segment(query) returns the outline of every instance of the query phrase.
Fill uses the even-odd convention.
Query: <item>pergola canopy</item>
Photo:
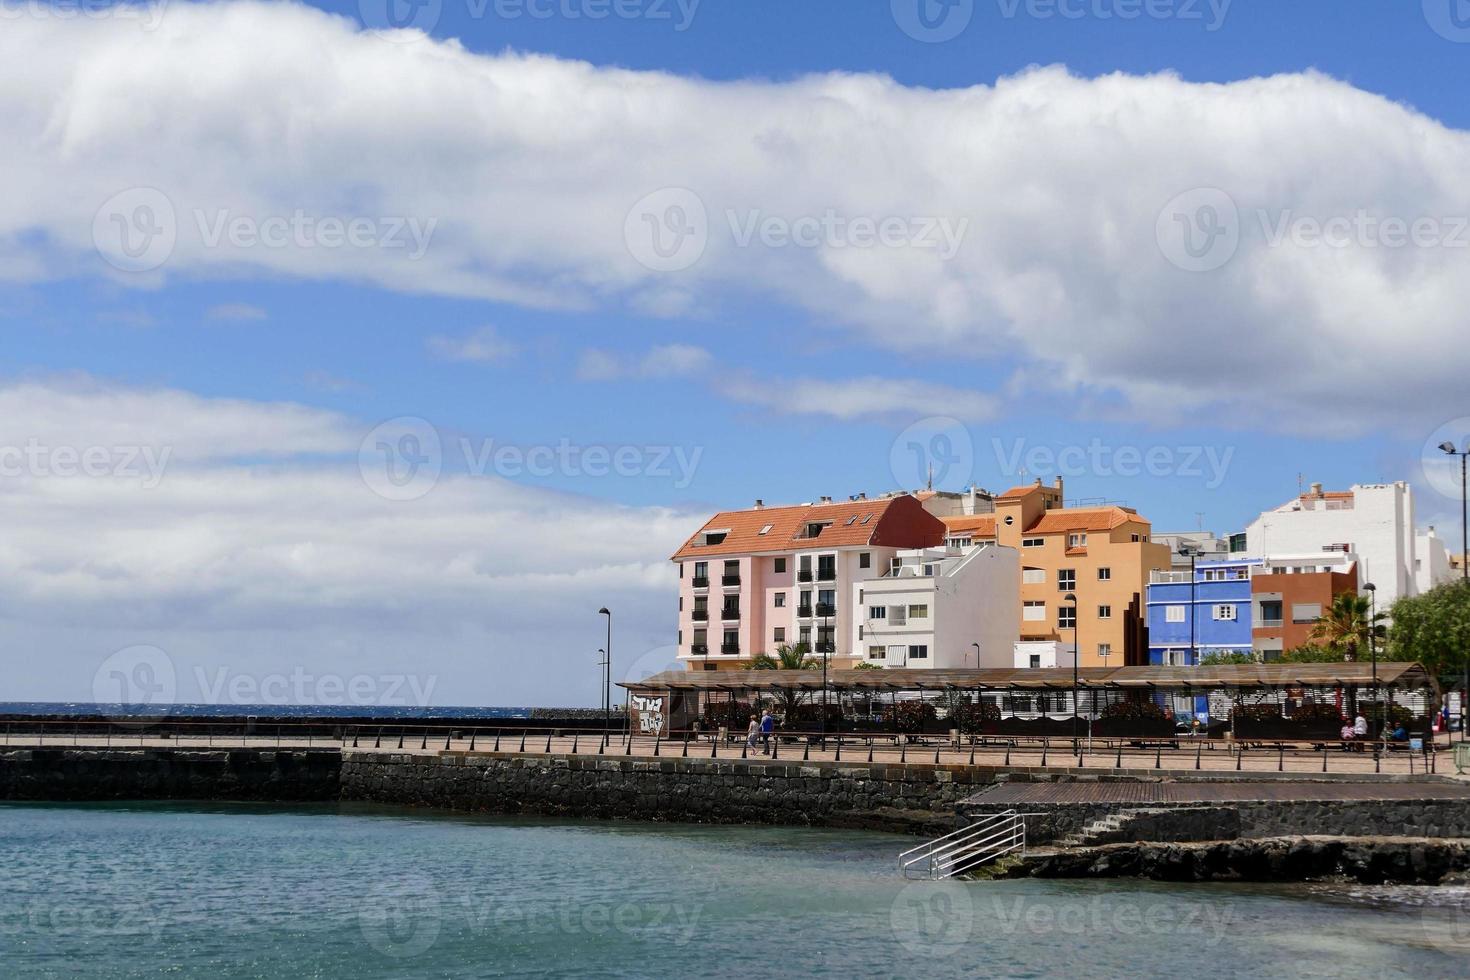
[[[1183,690],[1366,687],[1375,684],[1373,666],[1366,662],[1294,664],[1280,663],[1184,667],[1175,666],[1089,667],[1077,670],[1077,686],[1091,690]],[[1006,668],[943,670],[906,668],[873,670],[843,669],[826,671],[825,687],[832,691],[1069,690],[1074,684],[1072,668]],[[823,690],[822,670],[671,671],[633,682],[618,683],[631,693]],[[1430,676],[1418,663],[1378,663],[1375,682],[1383,687],[1418,688],[1430,686]]]

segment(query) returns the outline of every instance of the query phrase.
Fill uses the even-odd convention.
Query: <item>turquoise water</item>
[[[323,977],[384,978],[530,976],[1087,976],[1465,976],[1470,958],[1470,904],[1465,889],[1280,888],[1111,882],[905,883],[895,875],[895,855],[913,842],[904,837],[813,830],[480,819],[381,809],[143,804],[98,806],[0,805],[0,973],[6,977]]]

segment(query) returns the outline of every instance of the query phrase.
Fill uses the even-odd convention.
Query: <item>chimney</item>
[[[832,496],[821,496],[819,499],[820,503],[824,504],[828,504],[832,503]]]
[[[1319,482],[1315,482],[1310,485],[1311,494],[1319,497],[1323,495],[1323,484]]]
[[[764,505],[763,499],[757,498],[754,503],[754,509],[762,509]]]

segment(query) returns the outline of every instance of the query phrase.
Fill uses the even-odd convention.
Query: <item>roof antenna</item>
[[[933,464],[931,459],[928,464],[926,489],[931,490],[933,489]]]

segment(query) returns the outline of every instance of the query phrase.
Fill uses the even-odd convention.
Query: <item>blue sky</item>
[[[1164,530],[1196,526],[1233,531],[1307,482],[1417,481],[1421,520],[1449,520],[1456,506],[1423,481],[1421,448],[1442,424],[1470,412],[1448,378],[1464,357],[1438,355],[1454,317],[1430,329],[1411,297],[1437,294],[1425,275],[1464,275],[1465,252],[1434,253],[1400,282],[1348,304],[1380,311],[1349,329],[1332,306],[1373,277],[1307,256],[1301,274],[1253,266],[1252,290],[1237,280],[1250,246],[1220,276],[1169,269],[1124,289],[1078,284],[1114,239],[1026,233],[1045,221],[1003,207],[1028,193],[985,176],[997,146],[1048,140],[1070,177],[1049,189],[1045,162],[1036,193],[1068,199],[1074,212],[1116,192],[1123,171],[1176,168],[1142,196],[1147,228],[1170,195],[1237,175],[1238,201],[1292,187],[1305,208],[1323,184],[1341,181],[1329,206],[1453,218],[1458,204],[1442,173],[1465,149],[1470,46],[1435,32],[1435,4],[1326,0],[1154,3],[1161,15],[1122,19],[1130,0],[1049,3],[975,0],[968,26],[952,40],[924,44],[903,32],[888,1],[702,0],[684,31],[677,2],[632,4],[671,17],[498,16],[457,0],[427,0],[433,41],[378,40],[391,85],[419,79],[403,61],[453,38],[484,61],[452,62],[470,87],[476,66],[519,52],[590,62],[595,76],[659,88],[687,79],[696,93],[623,147],[612,132],[569,152],[544,133],[488,158],[454,143],[457,117],[467,133],[498,122],[483,92],[425,134],[388,99],[375,121],[372,71],[337,83],[364,94],[363,146],[385,147],[378,172],[355,171],[336,188],[309,148],[321,117],[287,118],[323,70],[308,58],[260,57],[288,97],[209,102],[215,57],[178,76],[131,59],[116,86],[161,86],[126,103],[138,122],[124,133],[77,114],[71,148],[30,132],[41,174],[17,196],[28,199],[59,160],[83,168],[93,150],[132,160],[106,181],[77,190],[76,217],[21,216],[0,227],[7,256],[40,255],[39,266],[0,277],[0,324],[9,386],[185,394],[222,419],[221,405],[299,406],[347,435],[277,452],[265,423],[260,444],[194,454],[262,481],[274,468],[350,463],[358,437],[386,418],[425,418],[450,445],[673,447],[698,460],[692,475],[589,476],[579,467],[510,481],[566,493],[565,511],[673,508],[666,538],[711,508],[890,489],[917,480],[900,435],[912,425],[970,439],[971,449],[938,461],[945,486],[972,480],[993,490],[1052,473],[1048,452],[1162,453],[1158,473],[1122,471],[1093,454],[1067,472],[1068,497],[1126,501]],[[804,275],[778,251],[724,271],[714,251],[684,280],[604,261],[561,262],[556,224],[520,255],[514,226],[477,243],[455,272],[494,270],[496,287],[428,272],[254,254],[234,263],[172,261],[155,274],[120,274],[93,251],[69,249],[109,191],[161,186],[181,205],[191,182],[214,177],[306,206],[432,186],[450,247],[475,233],[456,224],[457,182],[519,187],[489,218],[577,199],[607,171],[600,155],[651,175],[616,188],[616,209],[667,186],[698,186],[718,223],[719,154],[681,170],[677,155],[740,125],[750,104],[788,102],[789,175],[767,173],[770,212],[790,182],[809,209],[883,200],[896,185],[973,184],[999,211],[977,215],[938,188],[918,205],[973,219],[964,245],[1029,252],[950,322],[943,288],[965,289],[962,276],[928,288],[928,267],[868,290],[882,264]],[[874,74],[848,105],[925,120],[885,139],[879,157],[821,158],[821,113],[850,94],[837,79],[809,101],[804,76],[832,72]],[[172,5],[143,45],[175,29],[202,34],[230,8],[273,38],[321,31],[342,45],[375,15],[369,1],[319,6],[351,20],[340,32],[286,17],[280,7]],[[34,20],[40,43],[86,34],[70,65],[32,68],[38,87],[54,71],[84,92],[95,85],[116,25]],[[651,651],[672,637],[672,597],[649,585],[634,599],[633,646]],[[1015,78],[1019,110],[980,122],[945,94]],[[1123,119],[1088,173],[1093,147],[1034,117],[1091,102],[1098,134]],[[570,83],[563,77],[519,101],[528,132],[543,114],[609,105],[586,97],[552,105]],[[1242,127],[1217,154],[1195,133],[1168,134],[1196,98],[1208,128]],[[1276,277],[1328,280],[1308,302],[1284,300]],[[1377,358],[1372,346],[1398,333],[1426,364]],[[546,696],[545,682],[475,690],[484,701]],[[1125,124],[1158,101],[1178,114],[1158,132]],[[188,441],[144,408],[139,439]],[[873,180],[824,195],[825,182],[874,163]],[[1089,79],[1165,72],[1180,82],[1131,81],[1121,92]],[[534,301],[492,298],[504,283],[543,289]],[[1276,89],[1240,85],[1255,76],[1306,73]],[[1219,375],[1202,404],[1182,406],[1200,376]],[[1152,251],[1116,261],[1121,272],[1161,263]],[[1250,359],[1283,342],[1278,375]],[[1103,367],[1083,346],[1105,340],[1118,361]],[[188,141],[190,165],[164,163],[173,140]],[[212,157],[206,131],[243,146]],[[1198,153],[1197,181],[1180,175],[1178,158]],[[1034,66],[1063,66],[1076,82],[1028,72]],[[591,587],[567,599],[594,609],[603,601]],[[887,383],[899,394],[872,402],[859,393]],[[1428,117],[1431,149],[1418,148],[1419,112]],[[653,570],[662,555],[637,554],[627,566]],[[859,145],[885,122],[843,131]],[[445,472],[461,477],[464,458],[446,450]],[[174,126],[197,97],[202,121]],[[1298,117],[1263,127],[1290,102]],[[37,587],[16,569],[14,596]],[[589,0],[558,0],[557,9],[587,10]],[[224,625],[201,619],[195,642]],[[111,643],[104,628],[76,647]],[[85,416],[67,438],[87,444]],[[36,681],[31,692],[56,694],[62,685]],[[30,430],[20,422],[5,437],[22,442]],[[1353,330],[1375,338],[1356,351]],[[1043,335],[1058,321],[1054,352]],[[1196,83],[1227,83],[1223,96]]]

